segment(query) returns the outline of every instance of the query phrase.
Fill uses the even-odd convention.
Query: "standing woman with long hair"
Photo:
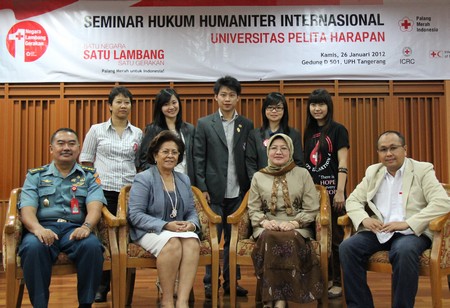
[[[324,89],[316,89],[309,96],[306,113],[307,113],[304,140],[305,166],[313,178],[315,184],[319,184],[326,187],[332,204],[332,253],[329,271],[333,283],[329,282],[328,298],[336,298],[342,295],[339,254],[339,245],[343,239],[343,229],[337,225],[337,218],[345,213],[345,187],[347,179],[347,157],[349,145],[348,131],[342,124],[338,123],[333,120],[333,102],[330,94]]]
[[[180,97],[174,89],[170,88],[166,88],[161,90],[156,96],[154,105],[153,118],[153,122],[146,126],[143,139],[137,156],[136,165],[138,172],[148,169],[150,166],[147,155],[148,148],[154,137],[164,130],[169,130],[171,131],[181,138],[185,146],[184,160],[175,167],[175,171],[183,173],[188,175],[192,185],[195,185],[195,180],[192,153],[193,141],[195,130],[193,125],[182,120],[182,107]]]
[[[255,173],[268,165],[267,148],[268,141],[273,134],[282,133],[288,135],[292,140],[294,148],[293,158],[296,165],[303,166],[303,156],[301,140],[301,135],[299,131],[293,128],[288,126],[289,117],[287,104],[285,96],[278,92],[270,92],[264,100],[261,111],[263,123],[260,128],[256,128],[249,133],[246,151],[246,163],[247,171],[250,181]]]

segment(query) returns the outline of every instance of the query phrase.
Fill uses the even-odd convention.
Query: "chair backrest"
[[[210,232],[209,221],[208,217],[205,212],[203,207],[202,202],[206,202],[202,196],[200,191],[194,187],[192,187],[193,194],[194,200],[194,205],[198,215],[199,221],[201,226],[200,241],[208,240],[206,241],[210,242]]]
[[[22,237],[22,224],[19,218],[19,214],[18,205],[20,201],[21,188],[16,188],[11,191],[8,205],[6,221],[4,226],[2,240],[2,246],[3,250],[2,254],[3,258],[3,268],[6,269],[6,265],[8,253],[8,249],[12,249],[13,246],[17,248],[20,244]],[[6,239],[7,235],[9,238],[13,237],[13,242],[9,242],[8,245]],[[16,250],[12,253],[16,256]],[[16,259],[21,260],[18,256]]]
[[[248,211],[248,205],[247,207],[249,195],[249,191],[247,191],[241,203],[240,207],[245,205],[245,209],[238,224],[238,241],[242,240],[247,239],[251,236],[253,232],[251,222]]]
[[[102,215],[100,219],[100,220],[96,226],[95,234],[99,239],[104,247],[109,247],[110,245],[109,236],[108,234],[109,230],[108,225],[105,220],[104,216]]]

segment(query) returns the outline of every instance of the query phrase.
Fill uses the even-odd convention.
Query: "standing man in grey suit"
[[[239,206],[250,185],[245,164],[245,151],[248,134],[253,128],[253,123],[237,113],[236,108],[240,98],[241,86],[238,80],[228,75],[217,80],[214,86],[215,99],[220,109],[215,113],[198,120],[194,141],[194,159],[197,185],[214,211],[222,217],[222,224],[217,226],[219,239],[224,231],[224,248],[223,283],[224,294],[229,294],[229,251],[231,228],[227,223],[227,216],[233,213]],[[211,281],[211,267],[207,266],[204,281],[206,298],[212,298]],[[247,290],[237,285],[236,296],[246,296]],[[239,268],[236,276],[240,278]]]

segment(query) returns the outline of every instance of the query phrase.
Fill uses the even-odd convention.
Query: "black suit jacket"
[[[228,150],[226,138],[221,118],[219,112],[217,112],[198,120],[194,141],[194,157],[196,180],[197,187],[203,192],[207,191],[211,199],[211,203],[218,204],[222,203],[226,191],[228,159]],[[240,190],[240,194],[244,195],[249,188],[250,184],[245,164],[245,151],[249,132],[253,129],[253,123],[244,117],[239,115],[235,120],[234,125],[234,134],[233,141],[235,164]]]
[[[139,172],[147,169],[151,166],[147,160],[147,153],[149,145],[156,135],[164,130],[160,127],[152,123],[146,126],[143,139],[138,151],[138,155],[136,157],[136,167]],[[185,139],[186,157],[185,157],[188,175],[191,181],[191,185],[195,185],[195,178],[193,158],[192,156],[193,150],[193,141],[195,132],[195,128],[191,123],[183,122],[180,129]]]

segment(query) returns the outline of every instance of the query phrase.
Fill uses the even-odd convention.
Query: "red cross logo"
[[[408,56],[412,55],[412,49],[410,47],[407,47],[403,48],[403,54],[404,56]]]
[[[403,19],[398,22],[400,29],[403,32],[411,32],[413,30],[413,26],[414,22],[407,17],[404,17]]]
[[[22,40],[23,36],[24,37],[21,32],[17,32],[16,39],[16,40],[20,40],[18,41]]]
[[[434,50],[430,52],[430,57],[433,58],[441,58],[442,56],[442,51],[438,51]]]

